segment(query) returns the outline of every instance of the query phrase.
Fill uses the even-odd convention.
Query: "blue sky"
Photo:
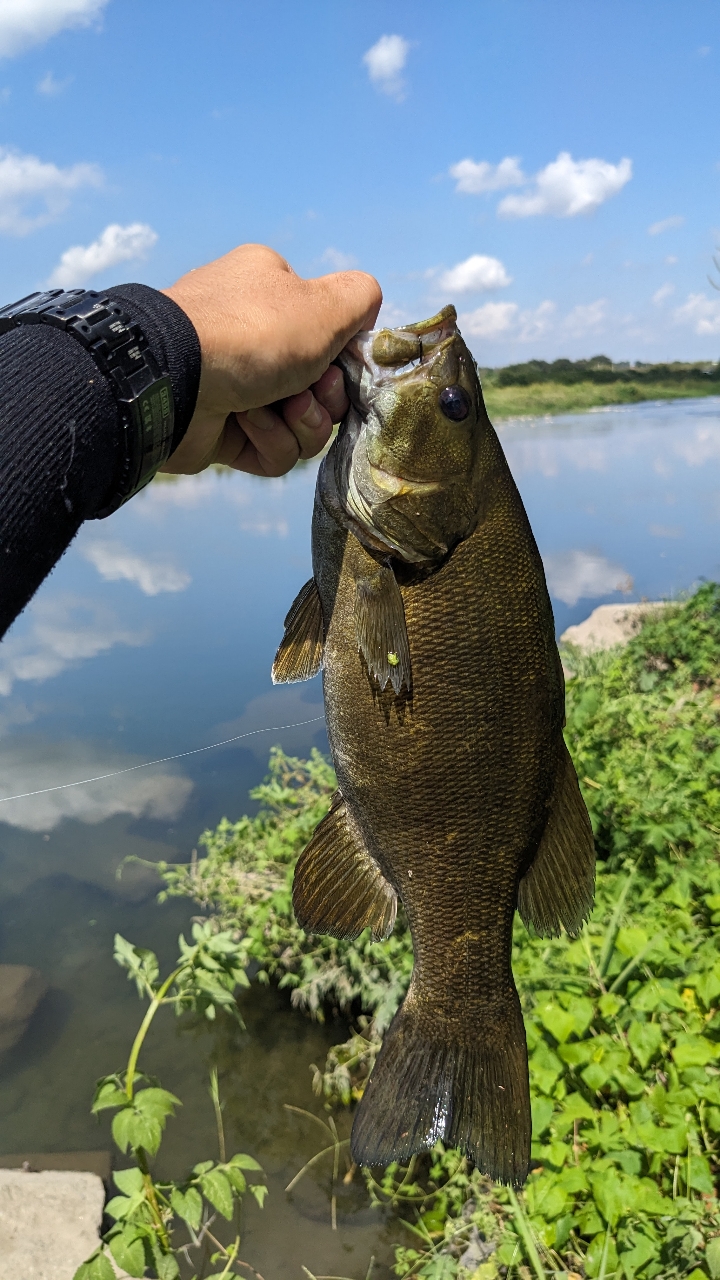
[[[186,270],[248,239],[266,242],[285,254],[300,274],[318,274],[347,263],[372,271],[384,286],[386,321],[402,324],[453,300],[481,364],[604,353],[620,360],[720,357],[720,296],[707,281],[720,237],[720,2],[716,0],[443,0],[442,4],[275,0],[3,0],[0,4],[0,293],[7,302],[50,281],[97,287],[137,279],[162,288]]]

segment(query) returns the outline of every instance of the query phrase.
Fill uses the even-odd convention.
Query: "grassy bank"
[[[539,416],[578,412],[601,406],[653,400],[664,400],[701,397],[720,394],[720,381],[703,383],[688,380],[669,383],[660,381],[643,383],[623,382],[604,383],[580,382],[569,385],[552,382],[546,382],[527,385],[498,386],[483,380],[483,392],[489,416],[493,422],[512,417]]]
[[[593,822],[600,861],[596,910],[579,940],[541,940],[516,927],[513,964],[525,1011],[533,1104],[533,1171],[523,1194],[487,1184],[457,1153],[437,1150],[406,1170],[390,1167],[381,1179],[367,1178],[371,1199],[392,1204],[408,1223],[408,1245],[397,1252],[397,1276],[445,1280],[570,1276],[714,1280],[720,1273],[720,962],[720,588],[708,583],[691,599],[650,620],[624,650],[571,660],[576,676],[568,683],[566,732]],[[411,966],[411,942],[402,916],[389,942],[374,945],[366,936],[352,944],[302,934],[291,917],[290,888],[294,861],[329,800],[334,777],[322,757],[293,762],[275,751],[258,816],[224,823],[202,838],[207,854],[192,868],[165,866],[166,892],[193,897],[217,926],[237,931],[245,964],[253,961],[260,981],[274,980],[291,989],[293,1001],[318,1016],[337,1007],[358,1015],[356,1034],[316,1074],[316,1086],[329,1108],[350,1105],[361,1094],[381,1036],[407,985]]]

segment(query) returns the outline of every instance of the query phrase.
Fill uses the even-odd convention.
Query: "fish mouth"
[[[347,393],[354,406],[364,415],[369,411],[369,393],[371,389],[398,380],[412,380],[420,369],[424,377],[427,373],[427,366],[457,334],[457,314],[454,306],[448,305],[430,319],[399,327],[360,332],[352,339],[334,361],[344,372]]]

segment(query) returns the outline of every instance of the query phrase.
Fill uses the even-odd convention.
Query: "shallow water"
[[[37,964],[51,987],[25,1039],[0,1061],[0,1150],[6,1152],[109,1148],[108,1126],[89,1117],[94,1078],[121,1067],[142,1012],[137,996],[111,958],[113,933],[154,949],[170,965],[177,933],[187,927],[193,908],[180,902],[156,905],[153,871],[133,864],[115,879],[124,857],[187,859],[203,828],[249,810],[247,790],[262,778],[273,742],[298,755],[325,745],[319,682],[273,689],[268,673],[287,608],[310,572],[309,531],[316,466],[306,464],[284,480],[268,482],[226,472],[158,482],[107,521],[88,524],[0,647],[0,795],[15,795],[117,771],[249,733],[240,741],[98,782],[2,803],[0,813],[0,962]],[[500,434],[543,554],[559,632],[601,603],[676,595],[703,577],[720,578],[720,398],[618,407],[591,414],[504,424]],[[345,1037],[342,1024],[316,1025],[291,1010],[282,992],[254,989],[243,998],[247,1034],[217,1029],[180,1030],[166,1010],[153,1028],[142,1063],[185,1101],[162,1143],[162,1167],[175,1172],[215,1153],[214,1122],[207,1090],[207,1067],[218,1062],[231,1146],[254,1154],[268,1171],[271,1195],[262,1214],[252,1203],[246,1211],[243,1255],[266,1276],[302,1276],[301,1262],[315,1272],[364,1277],[370,1255],[389,1259],[392,1228],[351,1189],[342,1196],[337,1233],[329,1228],[329,1167],[321,1167],[288,1198],[282,1189],[321,1140],[320,1130],[284,1110],[284,1102],[322,1112],[310,1089],[310,1063],[323,1061],[328,1045]]]

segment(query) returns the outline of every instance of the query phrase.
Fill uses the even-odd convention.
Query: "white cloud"
[[[622,567],[614,564],[602,555],[575,550],[548,555],[543,560],[550,594],[572,607],[582,598],[597,598],[619,591],[627,594],[633,590],[633,581]]]
[[[576,305],[566,317],[564,321],[564,328],[575,336],[580,336],[584,334],[594,332],[601,328],[606,317],[607,303],[606,299],[598,299],[592,303]]]
[[[126,580],[137,584],[145,595],[152,596],[166,592],[173,593],[183,591],[191,582],[191,576],[160,556],[152,558],[141,556],[131,551],[118,542],[94,541],[83,547],[84,558],[91,562],[106,581]]]
[[[519,309],[517,304],[509,302],[489,302],[471,312],[465,313],[458,317],[460,328],[468,336],[492,339],[511,330],[514,326]]]
[[[546,334],[552,326],[554,314],[556,310],[555,303],[549,300],[545,300],[534,309],[529,309],[521,312],[519,318],[518,339],[525,342],[533,341]]]
[[[664,283],[652,296],[652,302],[657,306],[661,305],[666,299],[674,293],[675,286],[669,283]]]
[[[667,255],[664,260],[666,265],[676,265],[678,261],[677,256],[673,255]]]
[[[171,820],[179,815],[193,787],[190,779],[158,769],[128,773],[119,777],[17,800],[0,801],[0,821],[29,831],[46,832],[54,830],[65,817],[89,824],[97,824],[116,814],[124,813],[134,817]],[[17,795],[129,768],[137,762],[135,757],[106,750],[101,755],[88,744],[75,742],[43,743],[17,739],[0,750],[0,796]]]
[[[357,260],[353,255],[345,253],[333,247],[328,247],[322,255],[321,260],[329,265],[333,270],[338,272],[353,269],[357,264]]]
[[[466,293],[506,287],[512,282],[502,262],[496,258],[479,254],[475,254],[445,272],[439,279],[440,288],[450,293]]]
[[[685,217],[681,215],[675,215],[651,224],[648,228],[648,234],[654,236],[662,233],[666,231],[683,225],[685,221]]]
[[[400,74],[405,67],[411,43],[398,34],[392,35],[384,35],[363,55],[363,62],[367,66],[370,79],[377,88],[398,100],[403,100],[405,85]]]
[[[674,317],[677,323],[691,325],[696,334],[703,336],[720,334],[720,299],[712,299],[703,294],[689,294],[687,301],[675,310]]]
[[[617,166],[597,158],[575,161],[568,152],[561,152],[555,161],[549,164],[534,177],[534,189],[518,195],[508,195],[499,203],[498,212],[501,216],[522,217],[545,215],[568,217],[591,212],[606,200],[619,192],[632,176],[632,162],[624,157]]]
[[[89,26],[98,19],[108,0],[3,0],[0,4],[0,57],[13,56],[36,44],[43,43],[64,29]]]
[[[74,77],[70,76],[62,80],[56,79],[51,70],[39,81],[36,87],[38,92],[46,96],[57,96],[63,92],[71,83]]]
[[[17,235],[23,235],[50,222],[64,211],[69,202],[69,193],[85,186],[99,186],[102,182],[102,172],[96,165],[80,163],[63,169],[50,162],[41,161],[38,157],[0,146],[0,232]]]
[[[158,240],[157,234],[148,224],[134,223],[123,227],[118,224],[110,224],[95,241],[86,246],[77,245],[65,250],[48,280],[48,286],[67,288],[85,284],[91,277],[123,262],[142,259]]]
[[[533,309],[521,310],[516,303],[487,303],[471,312],[459,315],[459,324],[462,331],[467,335],[491,340],[501,335],[507,335],[523,342],[533,341],[548,332],[552,325],[556,307],[554,302],[546,299]]]
[[[0,647],[0,696],[9,695],[16,681],[43,680],[53,677],[74,663],[93,657],[119,644],[138,646],[147,642],[148,634],[131,630],[121,624],[114,613],[92,601],[68,595],[34,601],[27,610],[32,621],[29,629],[7,636]]]
[[[485,161],[477,162],[467,158],[451,166],[449,172],[456,181],[456,192],[467,194],[481,194],[485,192],[503,189],[512,186],[523,185],[527,180],[519,166],[519,157],[505,157],[497,166]]]

